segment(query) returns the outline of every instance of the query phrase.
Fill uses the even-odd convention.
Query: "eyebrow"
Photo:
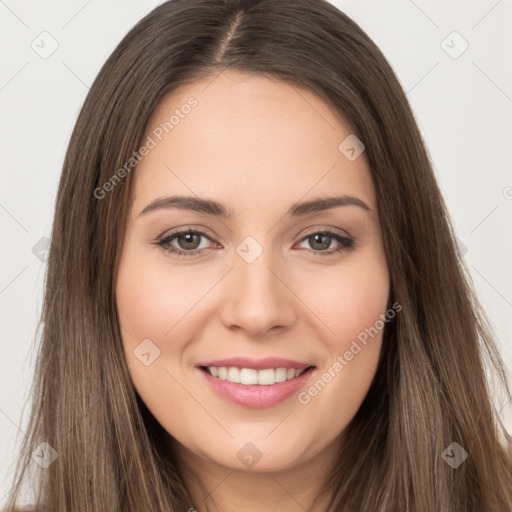
[[[173,207],[184,210],[189,210],[228,219],[232,218],[234,214],[233,209],[228,209],[223,205],[216,201],[197,197],[177,195],[167,197],[159,198],[151,202],[140,212],[139,217],[153,211],[164,209],[168,207]],[[353,196],[346,195],[324,198],[320,198],[304,202],[293,203],[284,216],[297,217],[320,212],[331,209],[335,207],[348,206],[357,206],[368,212],[374,211],[362,200]]]

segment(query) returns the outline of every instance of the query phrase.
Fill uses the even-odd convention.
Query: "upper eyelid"
[[[197,232],[212,239],[215,238],[215,235],[211,235],[207,232],[207,228],[202,227],[196,227],[192,226],[188,226],[176,228],[169,230],[164,231],[164,232],[156,238],[160,239],[165,238],[169,236],[186,232]]]
[[[303,235],[302,236],[301,240],[306,237],[316,233],[330,232],[346,238],[353,238],[353,237],[349,232],[345,230],[340,228],[326,227],[314,227],[316,228],[311,228],[311,230],[307,230],[305,234]]]

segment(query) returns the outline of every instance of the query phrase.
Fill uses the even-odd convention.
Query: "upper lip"
[[[237,357],[233,358],[208,361],[199,363],[195,366],[200,367],[229,367],[248,368],[257,370],[283,368],[304,369],[314,365],[307,363],[303,363],[288,359],[273,357],[269,357],[257,360],[244,357]]]

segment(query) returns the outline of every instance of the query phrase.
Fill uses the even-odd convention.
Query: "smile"
[[[227,367],[202,367],[202,369],[209,372],[213,377],[233,383],[238,383],[244,385],[262,385],[266,386],[291,380],[296,378],[304,373],[307,369],[283,368],[271,368],[258,370],[249,368]]]
[[[288,368],[268,368],[259,370],[248,368],[200,366],[196,370],[214,392],[223,399],[242,407],[255,408],[265,408],[276,406],[301,390],[316,371],[315,365],[300,369]]]

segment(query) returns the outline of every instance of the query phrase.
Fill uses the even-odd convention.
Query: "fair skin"
[[[160,103],[151,118],[145,138],[193,96],[198,103],[142,160],[134,172],[133,199],[116,282],[116,297],[127,364],[136,390],[159,423],[178,441],[180,462],[186,461],[197,473],[208,490],[210,509],[224,512],[274,510],[289,512],[308,510],[321,483],[328,478],[343,440],[343,433],[364,400],[375,373],[382,344],[382,330],[307,403],[300,403],[297,393],[274,406],[261,408],[245,407],[230,402],[209,387],[195,365],[201,361],[240,356],[259,359],[273,355],[315,365],[302,391],[308,390],[347,351],[357,336],[386,312],[389,290],[389,275],[378,218],[375,193],[365,154],[351,162],[337,147],[353,131],[310,91],[262,76],[226,71],[175,90]],[[229,218],[169,206],[140,214],[151,201],[173,195],[185,195],[217,201],[233,213]],[[284,215],[293,203],[345,195],[355,197],[369,206],[346,205],[298,216]],[[211,238],[177,236],[166,246],[196,255],[181,258],[155,243],[176,228],[200,230]],[[146,367],[133,352],[147,338],[161,351],[158,357]],[[236,249],[250,235],[262,248],[262,254],[249,264]],[[248,468],[237,455],[250,441],[262,454],[258,462]],[[206,511],[205,500],[193,478],[183,473],[197,511]],[[325,252],[343,246],[333,236],[311,237],[327,229],[354,240],[354,246],[326,256]]]

